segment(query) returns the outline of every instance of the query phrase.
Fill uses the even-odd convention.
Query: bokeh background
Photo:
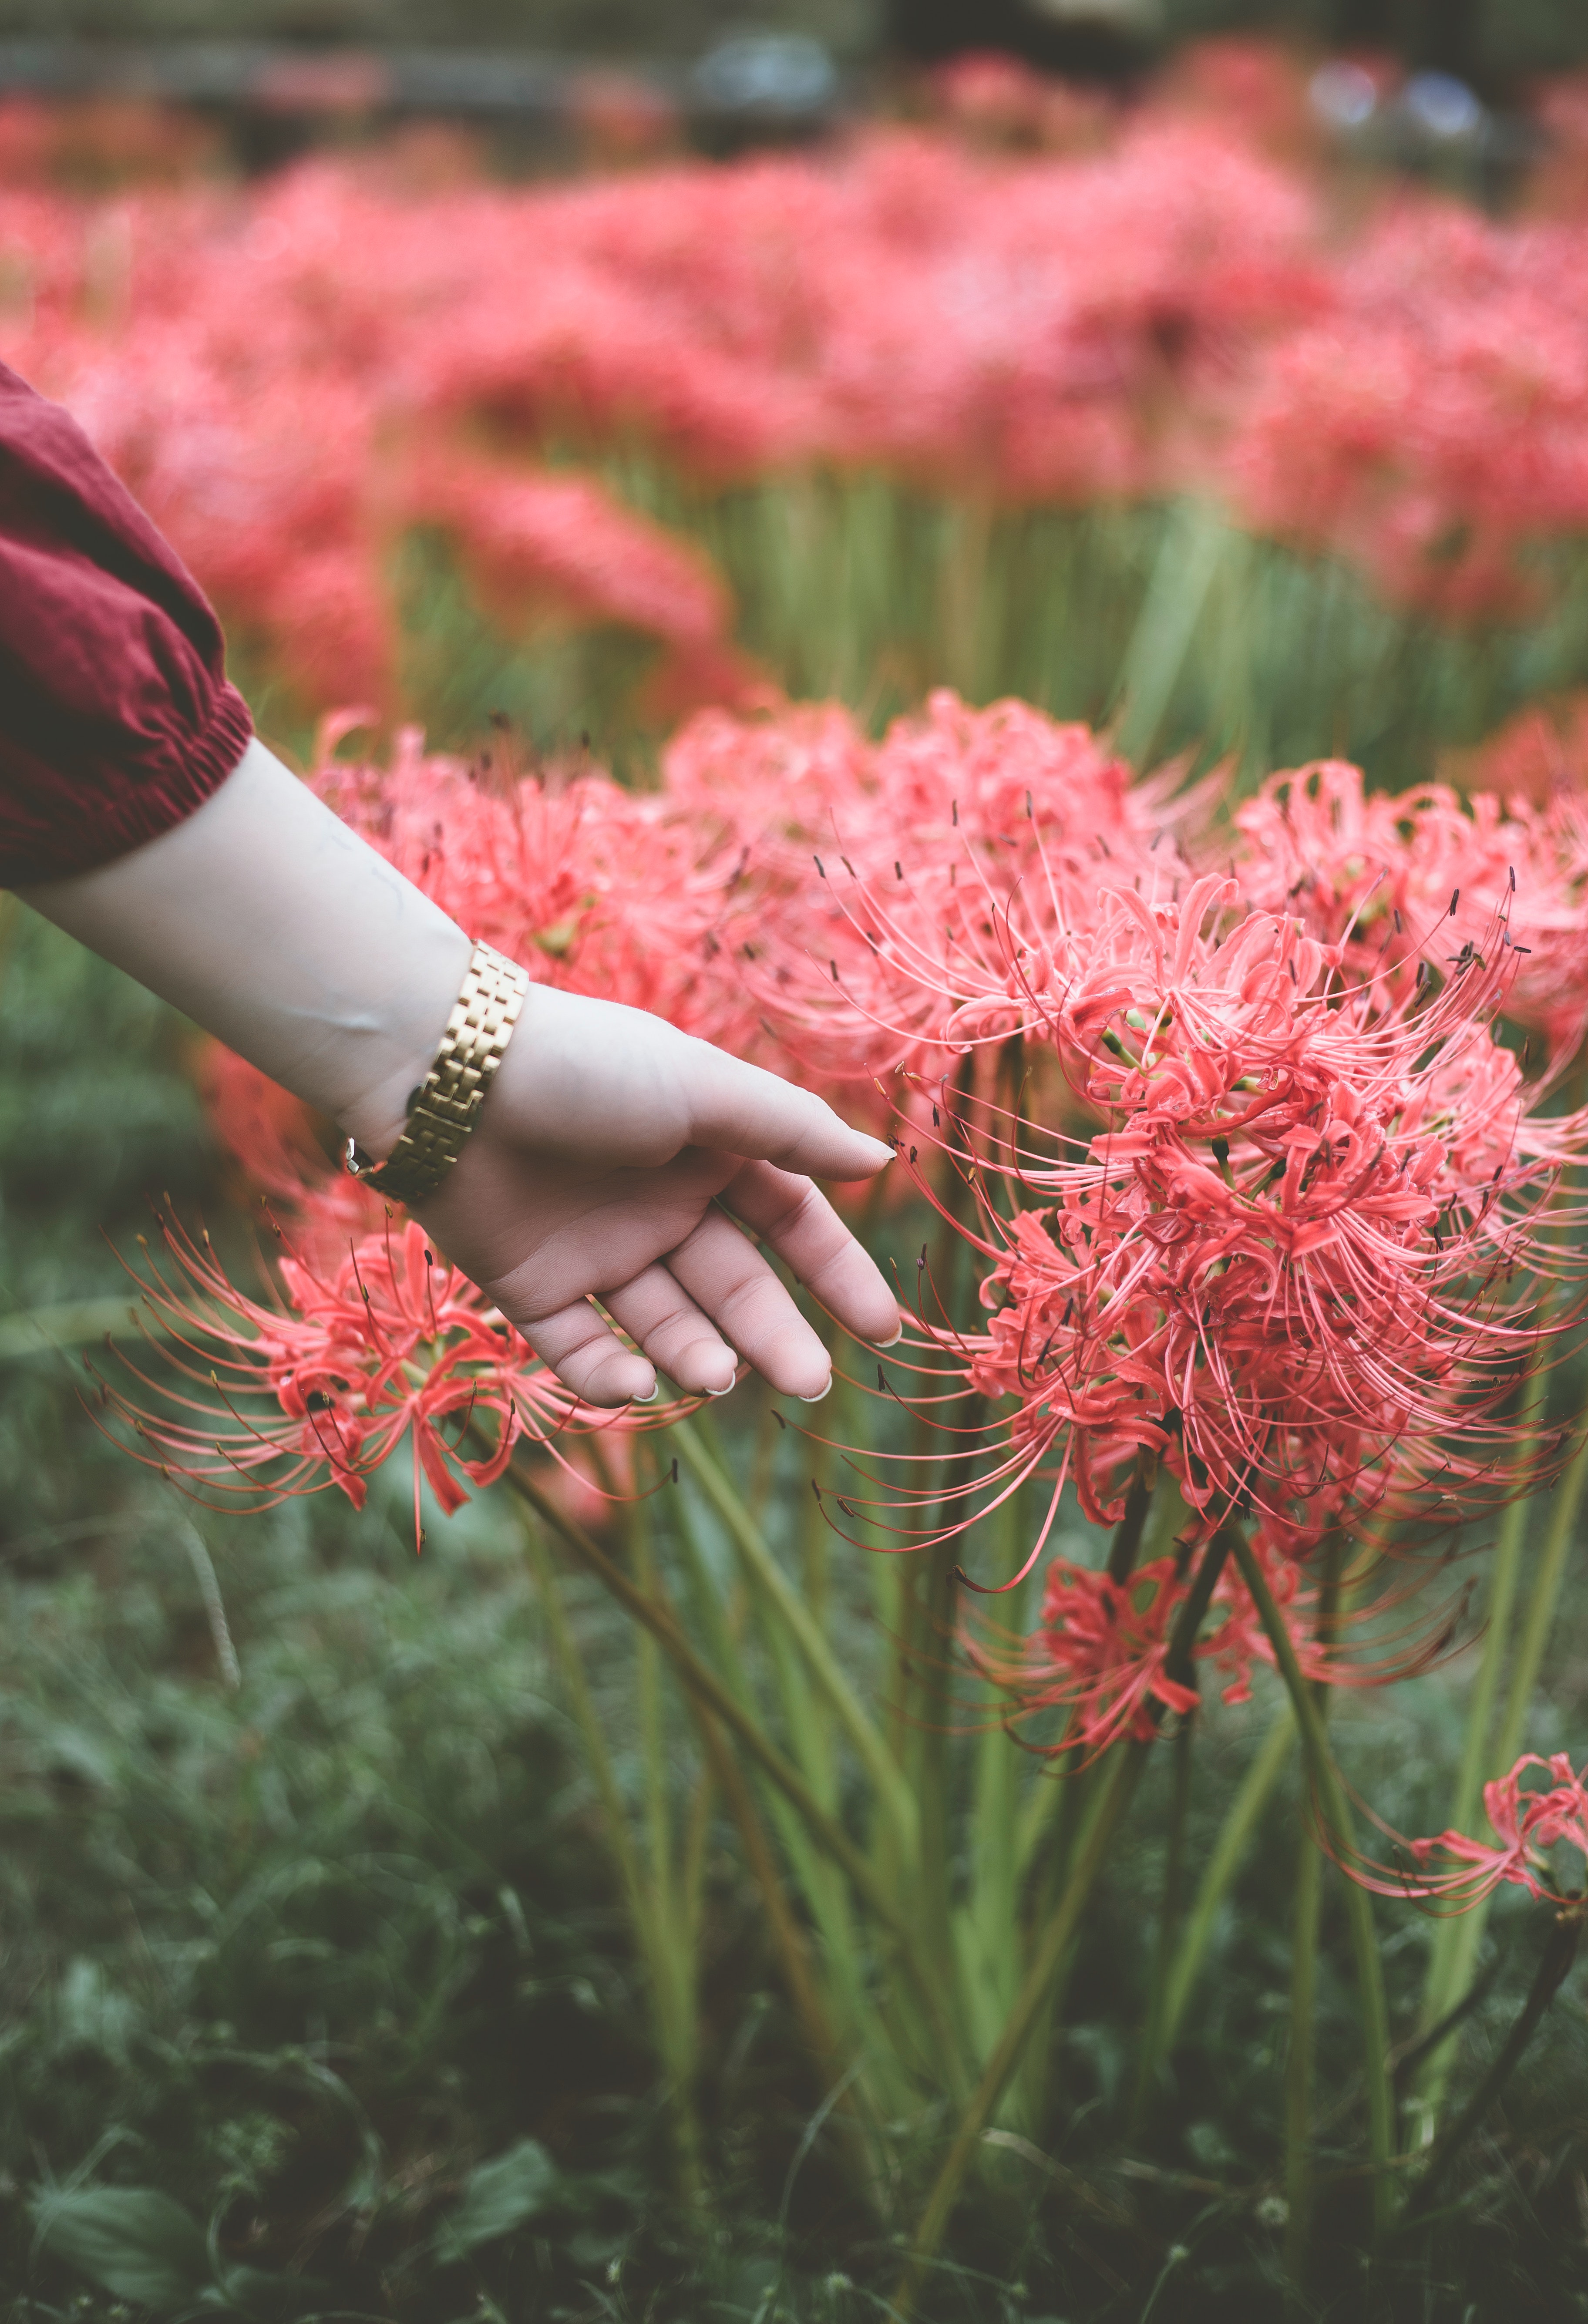
[[[382,750],[406,722],[444,749],[597,758],[642,784],[677,721],[712,700],[837,694],[875,728],[942,683],[1110,724],[1132,756],[1262,770],[1340,751],[1378,779],[1546,784],[1588,733],[1588,14],[1566,0],[1298,7],[669,0],[0,0],[0,356],[77,408],[216,595],[263,732],[306,765],[328,713],[362,711]],[[18,2318],[180,2316],[204,2299],[255,2316],[842,2318],[876,2314],[891,2257],[806,2136],[817,2100],[727,1838],[707,1836],[710,2212],[678,2201],[636,1968],[512,1525],[487,1499],[436,1526],[418,1566],[396,1487],[360,1517],[321,1500],[239,1521],[192,1511],[106,1440],[78,1395],[80,1354],[125,1317],[123,1264],[160,1193],[242,1251],[246,1180],[206,1111],[204,1044],[143,994],[7,901],[0,942],[0,2287]],[[1034,2171],[1019,2238],[967,2253],[942,2309],[986,2319],[1281,2314],[1269,2234],[1243,2196],[1271,2155],[1287,1904],[1275,1860],[1298,1803],[1282,1785],[1240,1886],[1176,2095],[1112,2213]],[[1588,2020],[1576,1988],[1518,2086],[1456,2261],[1406,2292],[1408,2317],[1588,2313]],[[1160,1844],[1151,1823],[1114,1870],[1076,1972],[1090,2021],[1069,2061],[1076,2126],[1113,2104],[1133,2030],[1119,1997]],[[1423,1766],[1456,1748],[1471,1658],[1346,1715],[1357,1771],[1417,1831]],[[1581,1745],[1588,1701],[1588,1596],[1574,1576],[1552,1635],[1539,1734]],[[100,2183],[164,2190],[119,2245],[48,2236],[51,2193]],[[643,1783],[611,1615],[572,1589],[625,1784]],[[1473,2042],[1493,2041],[1521,1977],[1500,1913]],[[1349,2060],[1345,1972],[1328,1956],[1321,2043]],[[1049,445],[1037,423],[1059,392],[1074,421]],[[1232,1781],[1243,1744],[1213,1738]]]

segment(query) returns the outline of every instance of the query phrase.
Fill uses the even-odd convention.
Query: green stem
[[[1106,1570],[1111,1580],[1117,1584],[1124,1583],[1134,1569],[1157,1480],[1157,1464],[1155,1457],[1140,1453],[1127,1497],[1124,1512],[1112,1542]]]
[[[1150,581],[1121,667],[1119,748],[1137,763],[1145,763],[1164,724],[1231,530],[1211,505],[1186,498],[1169,511]]]
[[[1293,1918],[1289,2040],[1286,2082],[1287,2270],[1293,2286],[1301,2286],[1308,2268],[1316,2203],[1316,2184],[1312,2139],[1313,2097],[1316,2044],[1316,1976],[1323,1893],[1323,1853],[1316,1834],[1303,1824],[1298,1832]],[[1343,1544],[1338,1532],[1333,1532],[1325,1547],[1316,1636],[1325,1654],[1334,1642],[1340,1603]],[[1315,1682],[1310,1692],[1321,1729],[1326,1734],[1328,1695],[1326,1685]]]
[[[1305,1821],[1299,1826],[1293,1902],[1288,2039],[1285,2091],[1285,2163],[1288,2213],[1285,2243],[1286,2272],[1295,2285],[1305,2279],[1311,2246],[1316,2189],[1312,2144],[1313,2087],[1316,2049],[1316,1981],[1323,1885],[1323,1853]]]
[[[974,2151],[1020,2059],[1064,1965],[1086,1904],[1141,1775],[1149,1744],[1134,1742],[1117,1746],[1106,1757],[1089,1806],[1074,1867],[1062,1898],[1040,1933],[1013,2007],[961,2120],[912,2240],[910,2256],[895,2297],[895,2324],[908,2324],[924,2277],[956,2207]],[[1166,1676],[1183,1679],[1192,1671],[1195,1640],[1227,1556],[1240,1544],[1233,1530],[1224,1526],[1206,1545],[1193,1585],[1178,1614],[1165,1665]]]
[[[1529,1500],[1518,1498],[1504,1511],[1489,1585],[1482,1655],[1466,1714],[1463,1754],[1447,1823],[1471,1837],[1477,1836],[1482,1785],[1492,1766],[1491,1733],[1500,1683],[1510,1641],[1511,1618],[1525,1540]],[[1449,2013],[1462,1981],[1458,1960],[1462,1949],[1463,1916],[1450,1915],[1436,1923],[1433,1935],[1418,2023],[1425,2033]],[[1531,1380],[1522,1418],[1531,1443],[1546,1395],[1546,1382],[1537,1374]]]
[[[1575,1540],[1577,1517],[1588,1472],[1588,1439],[1585,1435],[1553,1492],[1548,1532],[1527,1598],[1526,1611],[1513,1662],[1506,1706],[1488,1765],[1496,1775],[1509,1770],[1521,1750],[1527,1716],[1551,1630],[1568,1558]],[[1471,1983],[1491,1901],[1486,1896],[1454,1923],[1440,1996],[1446,2011]],[[1436,2116],[1447,2086],[1454,2053],[1448,2039],[1429,2051],[1419,2081],[1419,2097]]]
[[[1347,1877],[1345,1894],[1362,2028],[1363,2075],[1368,2105],[1370,2160],[1372,2167],[1372,2210],[1375,2233],[1381,2235],[1390,2223],[1392,2197],[1390,2166],[1394,2150],[1393,2101],[1388,2065],[1388,2014],[1369,1893]],[[1353,1845],[1353,1826],[1343,1788],[1329,1747],[1325,1724],[1311,1687],[1304,1678],[1288,1629],[1260,1564],[1243,1536],[1233,1534],[1232,1547],[1258,1610],[1293,1708],[1319,1812],[1334,1838],[1340,1860],[1344,1863]]]
[[[646,1970],[660,2061],[671,2087],[671,2109],[682,2190],[687,2199],[697,2201],[703,2191],[700,2131],[695,2099],[699,2037],[694,2005],[692,1956],[679,1961],[668,1941],[665,1900],[647,1888],[631,1835],[627,1808],[619,1787],[579,1649],[571,1631],[545,1537],[538,1527],[525,1526],[526,1545],[552,1646],[601,1803],[603,1834],[618,1872],[636,1944]],[[652,1867],[659,1878],[666,1868]]]
[[[873,1868],[725,1683],[697,1655],[673,1617],[651,1601],[585,1530],[559,1508],[514,1458],[504,1473],[505,1482],[563,1539],[625,1611],[658,1637],[681,1683],[717,1717],[789,1803],[815,1843],[842,1869],[879,1922],[899,1942],[899,1956],[915,1985],[946,2055],[953,2054],[946,2000],[934,1966],[922,1958],[916,1927],[908,1911],[878,1877]]]
[[[852,2051],[864,2046],[875,2009],[863,1949],[857,1941],[852,1893],[781,1793],[772,1790],[765,1805],[791,1876],[817,1927],[829,2010],[836,2008]],[[748,1714],[757,1716],[753,1690],[714,1572],[704,1553],[688,1499],[681,1493],[674,1505],[678,1541],[688,1595],[688,1627]],[[799,1753],[802,1776],[829,1815],[835,1804],[826,1784],[826,1755],[812,1756],[812,1738],[824,1725],[810,1704],[806,1669],[774,1617],[766,1641],[785,1720]],[[897,2014],[913,1988],[906,1980],[902,1992],[890,1989],[887,2005]],[[928,2056],[941,2053],[934,2038],[920,2038],[918,2027],[915,2047]],[[697,1697],[689,1698],[697,1718],[704,1716]],[[959,2074],[960,2087],[968,2087],[968,2069]]]
[[[972,1811],[965,1834],[969,1891],[956,1923],[961,1987],[970,2015],[974,2054],[984,2059],[1015,1997],[1020,1951],[1011,1938],[1020,1918],[1019,1807],[1026,1761],[1002,1725],[1003,1699],[996,1686],[988,1685],[979,1713],[984,1723],[975,1743]],[[1012,1561],[1020,1536],[1021,1500],[1012,1495],[992,1521],[999,1571]],[[1011,1628],[1020,1632],[1027,1588],[1022,1584],[1007,1600]]]
[[[900,2324],[910,2316],[923,2280],[956,2205],[976,2144],[1021,2056],[1027,2038],[1064,1963],[1085,1905],[1140,1776],[1149,1745],[1128,1744],[1111,1754],[1070,1881],[1057,1909],[1044,1928],[997,2044],[964,2112],[914,2236],[909,2261],[894,2299],[893,2314]]]
[[[659,1648],[652,1634],[641,1630],[635,1637],[637,1692],[645,1787],[647,1846],[658,1912],[664,1925],[676,1919],[666,1746]],[[649,1541],[642,1539],[634,1545],[635,1580],[649,1598],[657,1596],[654,1561]]]
[[[791,1585],[732,1484],[691,1422],[679,1421],[669,1432],[683,1459],[728,1531],[754,1586],[764,1595],[784,1631],[798,1646],[812,1678],[849,1738],[894,1823],[906,1855],[915,1852],[918,1812],[899,1768],[838,1663],[829,1643],[801,1595]]]
[[[1161,2055],[1169,1969],[1174,1955],[1181,1909],[1186,1837],[1191,1792],[1193,1723],[1189,1717],[1182,1720],[1173,1738],[1174,1771],[1160,1910],[1147,2017],[1140,2045],[1131,2108],[1131,2128],[1139,2136],[1151,2110],[1158,2062]]]
[[[1205,1961],[1219,1911],[1251,1844],[1260,1817],[1296,1738],[1295,1722],[1287,1706],[1276,1718],[1231,1803],[1189,1913],[1167,1979],[1160,2041],[1162,2054],[1171,2053],[1184,2013]]]

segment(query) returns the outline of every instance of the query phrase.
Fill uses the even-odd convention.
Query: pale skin
[[[641,1011],[533,986],[470,1139],[439,1193],[415,1213],[443,1251],[483,1289],[572,1390],[607,1407],[654,1397],[660,1369],[686,1390],[725,1393],[744,1360],[781,1393],[815,1401],[831,1384],[826,1349],[740,1220],[845,1329],[880,1346],[898,1337],[900,1315],[884,1279],[812,1182],[868,1178],[891,1159],[889,1147],[847,1126],[819,1099]],[[468,964],[471,937],[343,824],[257,741],[228,779],[190,817],[101,869],[19,891],[33,908],[160,994],[383,1159],[401,1133],[408,1094],[424,1079]]]

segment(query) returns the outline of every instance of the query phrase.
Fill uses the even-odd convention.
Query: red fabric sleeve
[[[226,679],[220,627],[197,584],[69,416],[0,364],[0,885],[17,886],[84,872],[130,851],[180,822],[217,788],[242,757],[254,730],[245,704]]]

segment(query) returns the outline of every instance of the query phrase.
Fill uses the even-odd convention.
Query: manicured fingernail
[[[815,1395],[808,1397],[801,1397],[798,1400],[809,1404],[817,1404],[824,1400],[830,1392],[832,1385],[832,1379],[830,1375],[822,1388]]]
[[[900,1322],[889,1338],[872,1343],[881,1350],[886,1350],[897,1344],[904,1335],[904,1325]]]

